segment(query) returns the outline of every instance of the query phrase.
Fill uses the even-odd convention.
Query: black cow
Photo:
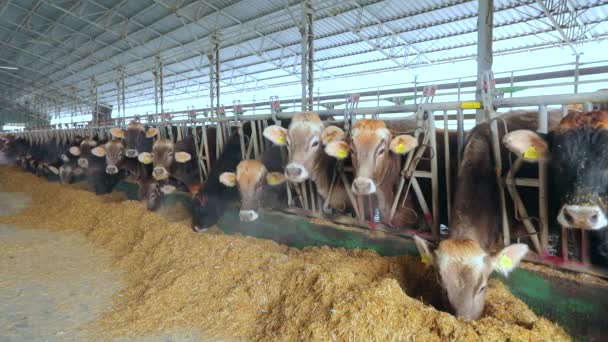
[[[519,130],[511,132],[504,137],[503,142],[507,148],[517,155],[523,155],[532,149],[538,157],[549,161],[549,194],[550,204],[549,208],[553,218],[563,227],[585,229],[590,231],[591,262],[608,266],[608,242],[607,238],[608,212],[608,111],[594,111],[592,112],[572,112],[562,119],[557,128],[544,137],[530,130]],[[525,159],[532,162],[536,160]]]

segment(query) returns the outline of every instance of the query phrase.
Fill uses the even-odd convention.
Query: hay
[[[468,340],[501,341],[562,341],[571,340],[562,328],[536,315],[519,300],[511,295],[501,282],[493,279],[489,284],[487,304],[483,319],[473,322],[463,322],[414,298],[436,290],[428,287],[428,274],[415,257],[382,257],[372,251],[319,247],[297,250],[270,241],[246,237],[192,232],[187,222],[168,222],[159,215],[147,212],[139,202],[109,203],[91,193],[47,182],[30,175],[7,168],[0,168],[0,191],[21,191],[32,194],[34,206],[13,216],[0,218],[0,222],[54,230],[75,229],[84,232],[91,241],[111,251],[114,257],[114,267],[123,272],[127,286],[114,299],[112,310],[105,313],[90,329],[103,329],[104,339],[152,334],[179,329],[196,329],[205,336],[225,339],[286,341],[305,340],[418,340],[423,341]]]

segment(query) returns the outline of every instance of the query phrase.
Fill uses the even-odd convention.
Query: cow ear
[[[428,266],[432,265],[434,262],[434,256],[433,252],[430,247],[428,241],[425,240],[417,236],[414,236],[415,243],[421,257],[421,262]]]
[[[330,143],[324,148],[326,154],[340,160],[344,159],[348,156],[349,152],[349,148],[348,144],[344,141],[334,141]]]
[[[286,145],[286,143],[287,129],[277,125],[271,125],[264,129],[263,134],[264,137],[272,142],[276,145],[282,146]]]
[[[502,140],[506,148],[518,156],[521,156],[526,162],[537,162],[539,159],[544,160],[548,157],[549,151],[548,145],[545,139],[544,139],[535,132],[528,130],[515,130],[505,135]]]
[[[236,186],[237,180],[236,182],[236,177],[235,173],[229,172],[225,172],[221,174],[219,179],[221,183],[228,187],[232,187]]]
[[[418,141],[415,137],[408,135],[399,135],[391,140],[389,147],[392,152],[398,154],[403,155],[409,152],[418,146]]]
[[[493,257],[492,262],[493,266],[493,270],[498,272],[506,277],[511,271],[515,269],[527,253],[529,249],[526,244],[513,244],[506,247]]]
[[[272,186],[276,186],[280,185],[284,183],[286,179],[284,174],[280,172],[269,172],[271,173],[267,173],[266,178],[267,184]]]
[[[150,164],[153,162],[153,158],[151,154],[148,152],[143,152],[138,155],[138,161],[143,164],[146,165]]]
[[[100,157],[104,157],[106,154],[106,152],[104,148],[102,147],[96,147],[90,151],[95,156]]]
[[[321,138],[323,143],[323,145],[327,145],[332,142],[336,141],[340,141],[344,139],[345,135],[344,131],[340,128],[332,125],[327,127],[323,130],[321,134]]]
[[[73,146],[69,148],[69,153],[74,156],[80,156],[81,152],[80,148],[76,146]]]
[[[125,132],[125,131],[119,128],[111,128],[110,131],[111,135],[117,138],[124,138]]]
[[[157,128],[153,127],[151,127],[147,129],[146,133],[145,133],[147,138],[152,138],[158,135],[159,132]]]
[[[175,155],[175,161],[177,161],[179,163],[185,163],[191,160],[191,156],[189,153],[185,152],[176,152]]]
[[[176,189],[176,187],[171,185],[163,185],[160,189],[160,191],[164,194],[169,194],[175,191]]]

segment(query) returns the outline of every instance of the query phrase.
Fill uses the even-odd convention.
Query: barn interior
[[[0,3],[0,280],[1,340],[223,341],[242,340],[383,340],[445,341],[508,340],[603,341],[608,310],[608,195],[608,182],[602,172],[601,135],[608,112],[608,0],[431,0],[417,3],[394,0],[107,0],[6,0]],[[440,245],[466,236],[473,225],[497,235],[488,248],[482,247],[484,265],[492,262],[491,277],[481,276],[481,311],[471,319],[457,305],[440,270]],[[369,192],[362,191],[365,168],[358,134],[374,124],[387,134],[368,162],[383,172]],[[583,127],[594,136],[574,143],[568,165],[581,165],[576,183],[569,178],[556,154],[567,131]],[[318,140],[295,140],[297,128],[318,129]],[[576,194],[583,191],[586,202],[564,203],[567,182]],[[257,182],[247,188],[245,173],[260,165]],[[531,147],[518,148],[523,129],[533,135]],[[463,220],[462,216],[488,218],[497,226]],[[474,155],[475,137],[481,137],[487,148]],[[485,160],[491,173],[483,175],[476,160]],[[518,248],[526,248],[522,255],[503,254]],[[454,269],[462,288],[466,277]],[[580,170],[600,167],[599,175]]]

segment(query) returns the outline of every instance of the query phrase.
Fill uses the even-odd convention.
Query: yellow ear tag
[[[149,155],[144,155],[142,158],[144,163],[147,164],[151,163],[152,161],[152,157]]]
[[[430,262],[429,258],[427,254],[422,254],[421,257],[421,262],[424,264],[428,264]]]
[[[267,181],[268,181],[268,184],[272,185],[276,185],[278,184],[280,180],[279,177],[273,174],[270,174]]]
[[[399,143],[396,148],[396,152],[398,153],[402,153],[405,152],[405,145],[403,143]]]
[[[501,268],[511,268],[513,267],[513,263],[511,259],[507,255],[503,255],[500,259],[500,264]]]
[[[342,149],[341,149],[337,152],[337,156],[342,159],[347,157],[348,153],[346,150]]]
[[[277,141],[282,144],[284,144],[286,141],[285,137],[281,135],[282,136],[278,136],[277,139]]]
[[[539,156],[537,149],[533,146],[532,146],[526,150],[523,155],[525,157],[523,158],[529,159],[536,160],[540,157]]]

